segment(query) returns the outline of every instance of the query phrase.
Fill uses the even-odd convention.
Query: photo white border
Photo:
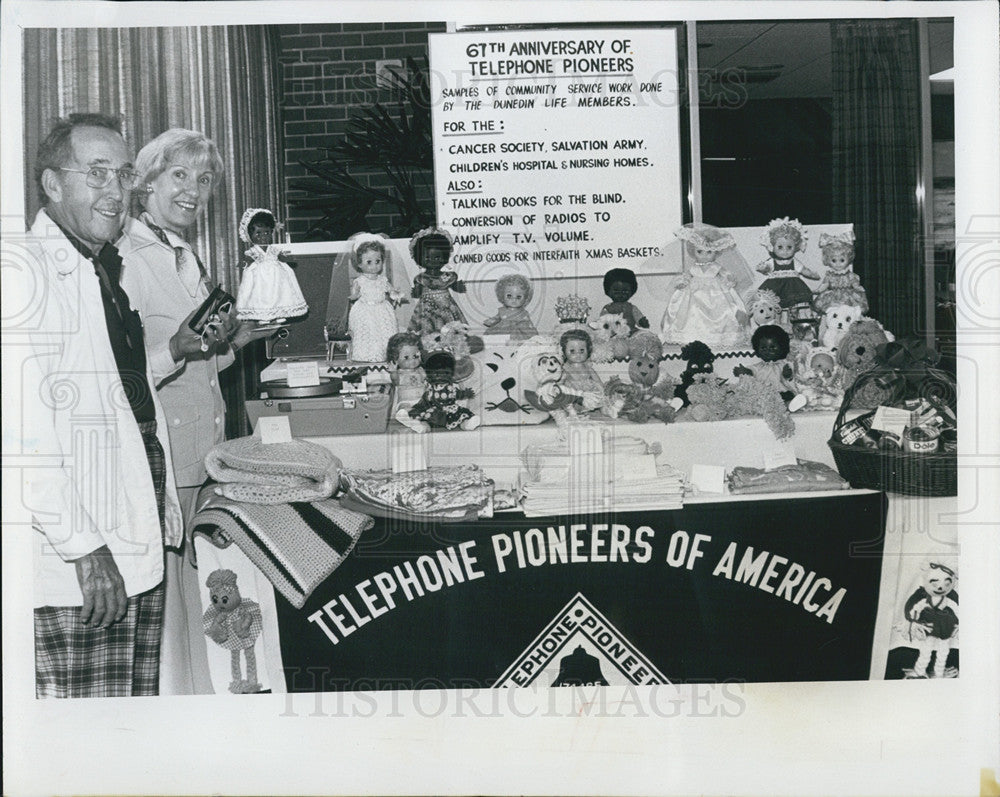
[[[339,717],[336,694],[322,695],[322,713],[310,695],[280,696],[35,701],[33,694],[30,546],[23,526],[13,526],[18,496],[5,479],[3,549],[4,777],[7,794],[364,793],[784,794],[979,794],[981,767],[1000,775],[998,601],[1000,537],[996,509],[998,473],[999,318],[993,328],[960,335],[959,385],[977,384],[977,396],[962,394],[962,416],[982,405],[974,439],[962,436],[962,453],[973,452],[977,479],[962,479],[960,592],[964,595],[961,678],[951,681],[754,684],[742,688],[740,716],[703,716],[728,705],[721,689],[685,688],[678,717],[655,716],[655,701],[643,691],[605,690],[604,716],[596,719],[594,707],[574,705],[568,690],[527,691],[494,716],[476,717],[474,706],[490,714],[487,697],[460,704],[458,693],[380,693],[349,698]],[[1000,237],[997,5],[993,2],[888,3],[736,2],[310,2],[118,3],[6,0],[0,7],[0,106],[3,110],[0,234],[19,234],[23,228],[21,28],[303,23],[420,19],[468,24],[576,21],[709,20],[938,16],[955,16],[956,194],[958,261],[978,233],[968,233],[970,220],[983,224],[986,236]],[[984,272],[975,301],[983,308],[1000,308],[1000,252],[972,265]]]

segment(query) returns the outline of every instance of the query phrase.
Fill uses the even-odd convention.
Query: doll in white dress
[[[279,244],[273,243],[276,221],[272,211],[260,208],[250,208],[245,211],[239,226],[239,238],[252,246],[245,253],[252,262],[244,269],[238,294],[236,308],[238,318],[274,323],[281,323],[289,318],[306,314],[308,307],[294,273],[289,265],[281,259],[283,253]]]
[[[403,295],[390,284],[387,274],[389,255],[382,237],[368,233],[361,233],[352,237],[353,267],[361,274],[352,281],[350,298],[351,302],[348,327],[351,339],[351,359],[360,362],[385,362],[388,340],[399,331],[394,307],[403,301]]]
[[[735,347],[746,343],[748,316],[740,292],[752,284],[752,273],[735,251],[735,241],[729,232],[706,224],[689,224],[677,230],[675,235],[684,242],[684,272],[674,285],[661,324],[661,336],[665,343],[682,345],[698,339],[711,347]]]

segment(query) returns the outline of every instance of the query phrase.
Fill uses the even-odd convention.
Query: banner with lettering
[[[281,649],[289,692],[429,688],[647,684],[683,682],[857,680],[868,679],[878,599],[885,506],[884,494],[853,494],[795,500],[783,499],[688,505],[681,510],[528,519],[515,513],[471,523],[429,524],[379,519],[347,559],[299,611],[277,596]]]
[[[486,280],[498,273],[520,272],[526,276],[596,276],[613,266],[636,267],[659,254],[680,223],[682,198],[679,88],[676,31],[670,28],[653,30],[576,30],[438,34],[429,36],[434,164],[438,222],[457,235],[452,264],[465,280]]]

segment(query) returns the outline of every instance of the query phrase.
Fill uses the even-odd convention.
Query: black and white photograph
[[[4,766],[9,794],[1000,794],[1000,422],[992,408],[1000,387],[1000,42],[997,5],[987,2],[311,2],[295,0],[136,3],[9,0],[2,6],[2,212]]]

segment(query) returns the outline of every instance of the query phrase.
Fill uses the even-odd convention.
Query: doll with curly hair
[[[852,270],[855,255],[854,232],[847,231],[838,235],[821,234],[818,244],[822,253],[822,260],[827,269],[817,287],[813,305],[818,312],[824,313],[827,308],[836,305],[850,305],[860,307],[862,313],[868,313],[868,304],[866,291],[861,285],[859,277]]]
[[[651,326],[649,321],[635,305],[629,301],[639,288],[635,272],[626,268],[613,268],[606,272],[603,279],[603,286],[604,292],[612,301],[601,309],[600,315],[621,315],[629,328],[629,334],[634,334],[637,327],[647,329]]]
[[[450,292],[463,293],[467,290],[455,272],[445,269],[453,250],[453,238],[445,229],[431,227],[420,231],[412,237],[409,246],[411,256],[422,271],[415,276],[412,291],[412,297],[418,299],[407,330],[423,335],[440,331],[443,326],[454,321],[468,323]]]
[[[773,387],[787,404],[791,412],[806,407],[807,398],[797,393],[793,380],[795,375],[794,366],[788,359],[790,348],[790,339],[788,333],[778,325],[766,325],[758,328],[752,336],[753,349],[758,358],[748,366],[738,365],[732,370],[736,377],[749,376],[754,377]]]
[[[768,276],[759,288],[770,290],[777,294],[785,311],[795,306],[811,304],[813,297],[813,292],[803,278],[815,280],[821,277],[794,258],[798,252],[805,251],[807,243],[807,232],[798,220],[785,217],[773,219],[764,230],[761,237],[761,243],[767,249],[769,257],[757,265],[757,271]]]
[[[500,306],[496,315],[485,320],[484,324],[492,335],[508,335],[513,342],[525,340],[539,334],[525,307],[533,296],[533,287],[527,278],[519,274],[507,274],[499,279],[494,287]]]

